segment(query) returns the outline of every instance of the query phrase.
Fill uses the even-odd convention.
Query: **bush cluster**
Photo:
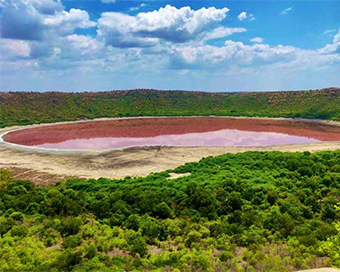
[[[247,152],[206,158],[197,163],[188,163],[175,169],[139,178],[127,177],[118,181],[104,178],[84,180],[74,178],[48,187],[37,187],[30,181],[14,180],[7,170],[0,170],[0,271],[134,271],[158,270],[175,271],[286,271],[319,267],[328,265],[339,266],[340,224],[335,224],[340,218],[338,207],[340,191],[340,152],[298,153],[264,152]],[[191,174],[173,180],[168,178],[170,172]]]

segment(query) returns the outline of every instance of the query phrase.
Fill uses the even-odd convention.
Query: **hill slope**
[[[71,120],[76,120],[80,118],[86,118],[90,119],[104,117],[143,116],[215,115],[236,116],[283,117],[293,117],[340,120],[340,88],[330,88],[320,90],[308,91],[276,92],[232,93],[233,94],[196,92],[172,91],[142,90],[116,91],[92,93],[74,93],[52,92],[41,93],[31,92],[20,92],[0,93],[0,127],[22,124],[42,123]]]
[[[255,271],[289,271],[319,267],[325,265],[340,266],[339,256],[340,228],[339,220],[340,214],[337,208],[340,192],[340,152],[303,153],[248,152],[206,158],[197,163],[189,163],[176,169],[154,174],[144,178],[107,179],[89,180],[69,179],[66,183],[60,182],[50,187],[35,187],[32,182],[13,180],[7,171],[0,170],[0,196],[1,202],[0,227],[0,271],[7,271]],[[170,172],[190,174],[173,180],[168,179]]]

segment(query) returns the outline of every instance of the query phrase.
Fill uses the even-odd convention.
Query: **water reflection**
[[[162,135],[153,137],[137,138],[120,138],[116,137],[104,138],[80,139],[73,139],[58,143],[46,143],[36,146],[38,147],[62,149],[96,150],[100,150],[118,148],[124,148],[138,146],[263,146],[289,144],[308,143],[314,143],[320,141],[312,138],[288,135],[280,133],[266,132],[257,132],[243,131],[231,129],[218,130],[220,131],[197,133],[192,133],[177,135]]]

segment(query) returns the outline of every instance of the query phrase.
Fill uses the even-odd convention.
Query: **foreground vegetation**
[[[185,116],[199,115],[242,116],[277,117],[309,118],[333,120],[340,120],[340,89],[333,88],[313,91],[297,91],[293,92],[245,93],[224,94],[196,92],[143,90],[121,91],[90,93],[72,93],[50,92],[45,93],[23,92],[0,93],[0,127],[15,125],[24,125],[36,123],[44,123],[62,121],[68,121],[87,118],[140,116]]]
[[[340,218],[340,212],[337,208],[340,192],[340,152],[300,153],[260,152],[247,152],[206,158],[197,163],[188,163],[172,171],[166,171],[143,178],[126,178],[121,180],[95,179],[84,180],[70,179],[66,182],[60,182],[50,187],[36,187],[31,181],[17,181],[5,170],[0,171],[0,224],[1,228],[0,249],[0,271],[144,271],[148,270],[171,271],[287,271],[331,265],[340,268],[340,224],[336,224]],[[191,174],[175,179],[168,179],[170,172]]]

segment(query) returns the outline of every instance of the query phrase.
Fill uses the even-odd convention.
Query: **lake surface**
[[[137,118],[111,119],[107,121],[94,121],[42,126],[35,128],[13,131],[4,136],[4,140],[11,143],[42,148],[88,150],[100,150],[141,146],[261,146],[314,143],[324,141],[340,141],[340,128],[319,123],[279,120],[222,118],[212,117],[176,117],[172,118]]]
[[[47,143],[36,145],[38,147],[60,149],[101,150],[119,148],[125,148],[139,146],[262,146],[288,144],[314,143],[319,141],[319,140],[307,137],[295,136],[279,133],[267,132],[254,132],[235,130],[226,129],[220,131],[196,133],[191,133],[175,135],[163,135],[152,137],[112,137],[102,138],[102,137],[87,139],[74,139],[68,140],[58,143]]]

